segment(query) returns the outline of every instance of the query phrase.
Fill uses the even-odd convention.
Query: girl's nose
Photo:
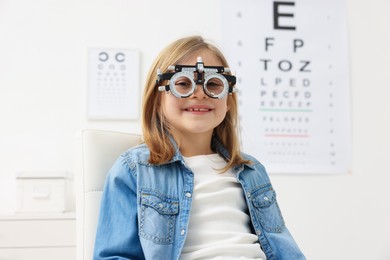
[[[196,85],[196,87],[193,94],[190,96],[193,98],[200,98],[198,99],[208,98],[208,97],[204,91],[203,87],[201,86],[203,85]]]

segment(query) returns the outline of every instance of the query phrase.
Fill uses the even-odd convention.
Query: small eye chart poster
[[[104,49],[90,48],[88,52],[88,119],[99,120],[130,120],[138,118],[139,102],[139,52],[135,50],[121,49]]]
[[[239,1],[235,0],[224,0],[221,5],[222,27],[222,48],[237,78],[241,136],[244,151],[253,155],[262,162],[270,173],[295,174],[333,174],[348,173],[350,169],[351,140],[349,101],[350,95],[348,73],[347,11],[345,1],[333,0],[266,1],[252,0]]]

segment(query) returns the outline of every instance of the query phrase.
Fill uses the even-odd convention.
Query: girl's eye
[[[181,88],[188,88],[192,86],[192,84],[190,80],[188,78],[184,77],[181,77],[177,79],[174,83],[175,86]]]
[[[211,80],[213,81],[208,81],[207,84],[207,88],[223,88],[223,83],[219,80]]]
[[[217,83],[219,82],[208,82],[207,85],[210,86],[214,87],[217,86],[221,86]]]
[[[188,83],[190,82],[183,81],[179,81],[181,82],[176,82],[175,85],[183,87],[191,85]]]

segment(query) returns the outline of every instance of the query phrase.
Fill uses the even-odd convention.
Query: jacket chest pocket
[[[179,211],[179,203],[178,199],[169,198],[165,196],[152,191],[144,191],[141,195],[141,211],[140,218],[139,235],[144,238],[152,241],[158,244],[169,244],[173,243],[174,234],[176,217]]]
[[[272,187],[268,187],[259,191],[254,192],[251,196],[251,200],[254,207],[254,211],[256,216],[265,230],[268,232],[282,232],[284,225],[284,221],[281,214],[279,207],[276,200],[276,194]]]

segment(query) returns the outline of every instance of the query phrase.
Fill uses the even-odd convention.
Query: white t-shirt
[[[217,154],[203,155],[189,157],[184,157],[185,162],[194,174],[194,190],[187,238],[180,259],[182,260],[207,259],[211,259],[215,260],[220,259],[267,259],[261,248],[257,236],[251,233],[250,228],[250,216],[246,213],[247,207],[241,186],[238,182],[235,175],[232,170],[222,173],[219,171],[228,164]]]

